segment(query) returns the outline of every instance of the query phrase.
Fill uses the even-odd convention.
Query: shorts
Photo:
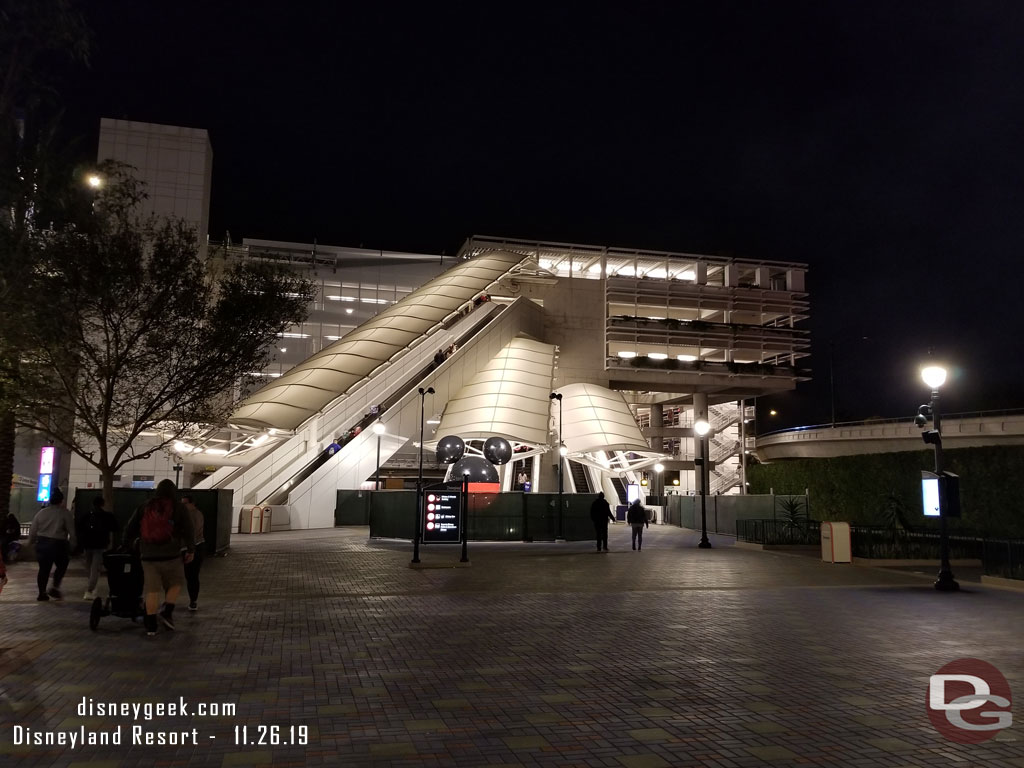
[[[180,556],[169,560],[152,561],[142,560],[144,579],[144,592],[149,593],[158,592],[162,589],[166,591],[174,587],[182,587],[185,582],[183,561]]]

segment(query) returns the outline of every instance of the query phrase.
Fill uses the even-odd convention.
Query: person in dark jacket
[[[599,492],[597,497],[591,505],[590,514],[595,530],[595,535],[598,553],[602,551],[602,546],[604,552],[608,552],[608,525],[609,521],[614,522],[615,519],[611,512],[609,504],[605,497],[603,492]]]
[[[75,524],[78,543],[84,553],[88,581],[87,590],[82,598],[90,601],[96,598],[96,590],[104,552],[113,547],[113,534],[117,527],[116,519],[113,514],[105,510],[102,496],[95,496],[90,510],[76,512]]]
[[[176,497],[176,487],[172,480],[164,479],[157,486],[154,496],[135,512],[126,527],[124,541],[129,542],[139,541],[139,552],[143,567],[145,604],[145,624],[147,635],[156,635],[158,618],[169,629],[174,630],[173,612],[177,598],[185,581],[184,564],[192,561],[195,549],[195,538],[189,513]],[[155,519],[158,511],[169,510],[169,531],[163,534],[167,524]],[[158,615],[159,600],[161,589],[165,594],[164,606]]]
[[[647,512],[637,498],[629,507],[627,511],[627,523],[631,526],[632,542],[632,550],[642,550],[642,543],[643,531],[645,526],[649,527]]]
[[[10,562],[12,557],[13,551],[12,545],[21,539],[21,527],[18,519],[13,512],[9,512],[3,522],[2,527],[0,527],[0,552],[3,562]]]

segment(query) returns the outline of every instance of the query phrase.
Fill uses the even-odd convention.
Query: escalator
[[[525,490],[519,480],[520,474],[525,473],[528,482],[532,478],[533,462],[533,455],[525,459],[516,461],[512,465],[512,490]]]
[[[570,460],[567,460],[572,477],[576,493],[583,493],[588,494],[593,493],[585,467],[581,463]]]
[[[613,486],[614,486],[619,499],[619,504],[624,505],[628,505],[628,499],[626,487],[621,478],[614,476],[609,478]]]

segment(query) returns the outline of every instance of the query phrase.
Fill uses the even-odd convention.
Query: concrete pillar
[[[707,283],[707,262],[699,261],[694,264],[695,283],[703,285]]]
[[[770,276],[768,267],[757,267],[755,273],[755,284],[759,287],[765,289],[770,288]]]
[[[738,285],[739,281],[739,266],[733,263],[728,263],[725,267],[725,287],[734,287]]]
[[[786,273],[786,289],[789,291],[801,292],[805,290],[805,271],[798,269],[789,269]]]
[[[662,449],[662,441],[664,422],[663,405],[659,403],[650,405],[650,445],[653,450],[660,452]]]

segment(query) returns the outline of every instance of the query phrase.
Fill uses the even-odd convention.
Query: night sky
[[[215,151],[211,238],[249,237],[452,254],[472,233],[810,263],[814,381],[759,405],[779,410],[772,427],[829,422],[829,348],[833,348],[837,419],[912,416],[927,396],[916,365],[931,347],[957,368],[944,390],[945,412],[1024,407],[1024,323],[1021,318],[1024,240],[1024,2],[733,2],[531,3],[149,2],[90,2],[85,12],[95,34],[91,67],[75,74],[65,88],[66,124],[89,156],[101,116],[207,128]]]

